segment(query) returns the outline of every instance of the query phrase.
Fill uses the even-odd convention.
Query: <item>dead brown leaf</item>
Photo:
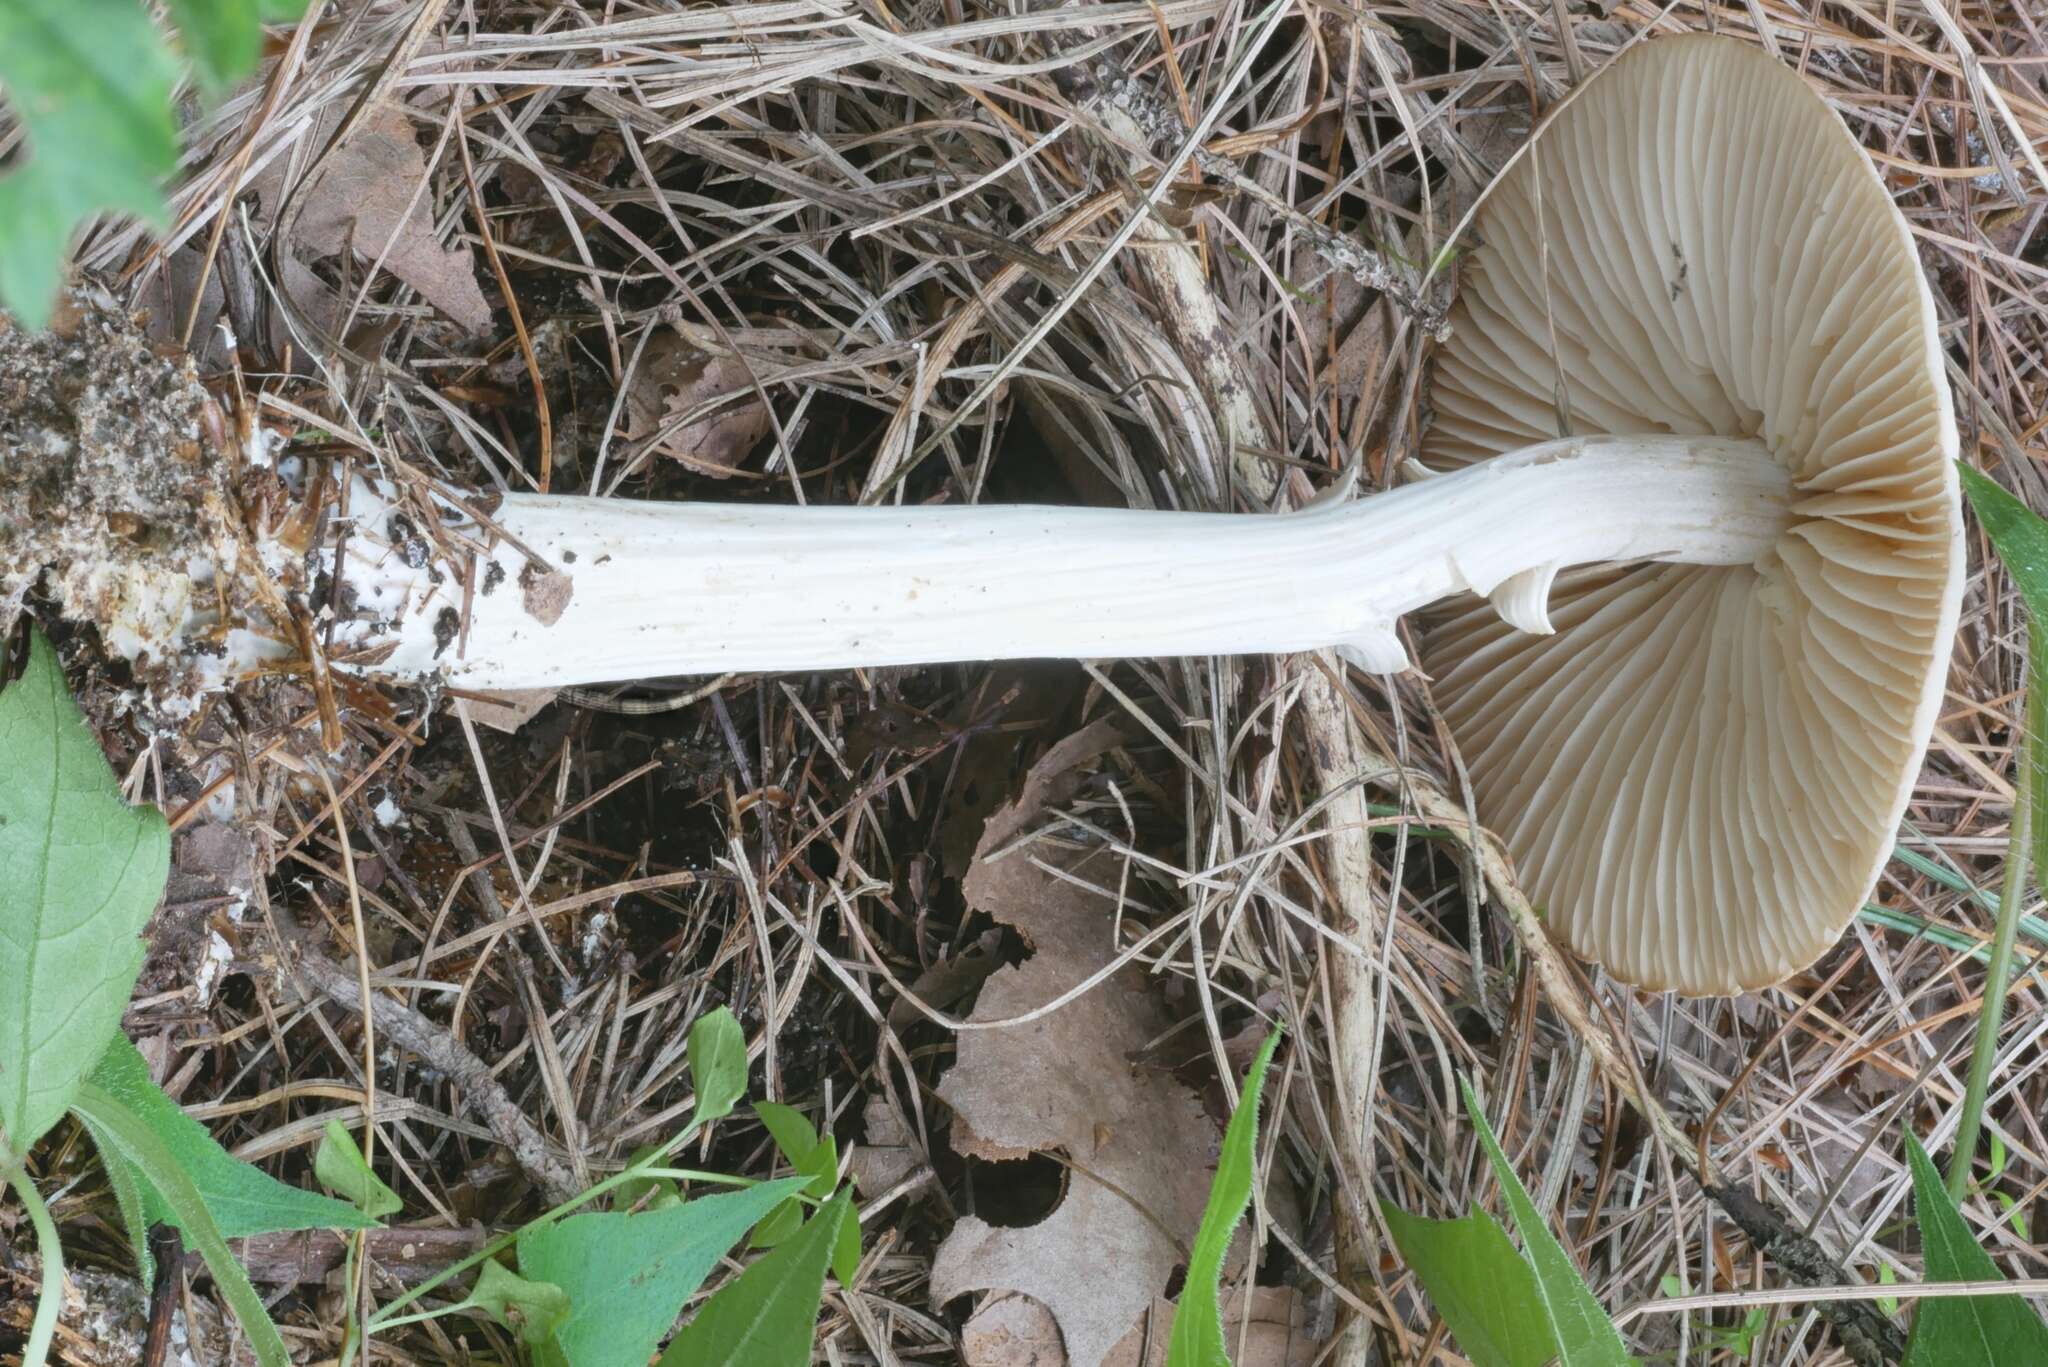
[[[1252,1287],[1248,1315],[1242,1286],[1226,1292],[1221,1309],[1227,1346],[1236,1367],[1312,1367],[1321,1345],[1314,1335],[1309,1306],[1293,1287]],[[1054,1319],[1047,1309],[1028,1296],[999,1292],[986,1299],[961,1329],[961,1356],[964,1367],[1070,1367]],[[1115,1345],[1101,1367],[1165,1367],[1175,1309],[1174,1302],[1158,1296],[1142,1320]]]
[[[852,1152],[848,1164],[857,1191],[864,1199],[872,1200],[891,1190],[923,1164],[923,1155],[917,1140],[887,1096],[877,1094],[869,1097],[864,1108],[864,1139]]]
[[[524,690],[509,690],[466,694],[470,715],[474,722],[504,733],[515,733],[556,699],[557,690],[549,688]]]
[[[225,320],[234,330],[244,363],[278,364],[295,335],[273,295],[226,249],[217,255],[212,270],[205,270],[205,246],[191,243],[168,256],[163,269],[140,296],[149,313],[146,330],[152,340],[171,345],[184,336],[188,316],[193,321],[189,348],[202,371],[224,370],[229,362],[220,325]],[[296,256],[280,254],[276,289],[319,334],[331,335],[340,322],[340,306],[331,288]],[[231,315],[222,280],[233,273],[247,303],[259,302],[260,314],[237,322]],[[294,368],[304,370],[308,361],[303,347],[293,347]],[[197,313],[192,309],[195,292],[199,295]]]
[[[961,1359],[964,1367],[1068,1367],[1057,1322],[1047,1308],[1031,1297],[1016,1293],[995,1293],[981,1304],[961,1329]]]
[[[768,411],[753,389],[747,366],[738,357],[709,355],[674,333],[665,331],[649,341],[627,391],[628,437],[637,441],[658,437],[653,449],[699,473],[723,479],[737,473],[740,463],[771,430]],[[707,415],[676,427],[675,421],[728,394],[736,396]]]
[[[491,324],[492,312],[476,282],[474,254],[468,247],[444,248],[435,235],[432,192],[419,189],[428,172],[425,156],[404,113],[384,107],[374,113],[330,155],[301,194],[289,227],[289,245],[295,254],[308,261],[349,251],[366,264],[381,258],[383,269],[415,290],[432,305],[464,327],[480,332]],[[255,187],[267,217],[275,214],[283,194],[285,169],[279,164],[257,180]],[[309,145],[321,147],[329,130],[322,128]]]
[[[1025,661],[992,665],[980,684],[963,695],[946,722],[964,736],[946,784],[939,822],[941,865],[945,874],[965,877],[987,824],[1019,779],[1019,733],[1006,728],[1009,723],[1057,724],[1078,702],[1087,675],[1071,662]],[[982,725],[990,719],[1002,725]]]
[[[1236,1367],[1311,1367],[1321,1346],[1312,1335],[1310,1308],[1297,1290],[1289,1287],[1257,1286],[1251,1288],[1248,1318],[1243,1287],[1228,1290],[1221,1308],[1227,1348]],[[1161,1297],[1155,1301],[1146,1320],[1116,1345],[1102,1367],[1165,1367],[1174,1305]]]
[[[1000,965],[998,954],[1001,938],[1000,932],[988,931],[955,953],[941,958],[923,971],[911,984],[910,993],[893,1003],[888,1014],[888,1023],[893,1029],[905,1030],[924,1018],[911,996],[934,1010],[944,1011],[971,995]]]
[[[997,1161],[1050,1152],[1070,1167],[1065,1194],[1050,1216],[1029,1227],[997,1227],[963,1216],[935,1255],[930,1282],[935,1303],[975,1290],[1014,1290],[1040,1301],[1057,1320],[1072,1367],[1097,1367],[1163,1290],[1199,1223],[1220,1133],[1192,1093],[1164,1072],[1135,1070],[1131,1062],[1169,1024],[1143,971],[1129,967],[1054,1012],[1016,1025],[961,1033],[956,1063],[939,1085],[939,1094],[954,1110],[952,1145],[964,1155]],[[970,1021],[999,1021],[1027,1014],[1088,978],[1113,959],[1107,903],[1085,889],[1045,871],[1042,861],[1105,884],[1117,881],[1105,858],[1056,854],[1041,844],[992,858],[1075,792],[1084,776],[1078,767],[1123,742],[1114,725],[1100,721],[1058,743],[1027,775],[1021,796],[990,819],[962,888],[969,905],[1013,926],[1032,944],[1033,956],[988,978]]]
[[[1385,296],[1368,289],[1347,271],[1328,272],[1296,307],[1312,364],[1320,382],[1335,387],[1343,397],[1357,397],[1376,378],[1389,356],[1398,318]]]

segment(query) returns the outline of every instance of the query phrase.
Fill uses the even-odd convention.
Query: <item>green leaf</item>
[[[242,1268],[234,1258],[199,1193],[171,1153],[146,1122],[121,1101],[89,1081],[81,1085],[73,1106],[101,1143],[119,1153],[157,1190],[174,1213],[189,1244],[201,1254],[220,1294],[234,1314],[257,1357],[260,1367],[291,1367],[283,1340]]]
[[[555,1330],[554,1345],[569,1367],[595,1367],[646,1362],[684,1305],[722,1258],[765,1213],[800,1190],[802,1178],[789,1178],[652,1212],[579,1214],[530,1231],[517,1240],[521,1274],[555,1284],[567,1294],[571,1312]]]
[[[485,1312],[494,1322],[517,1333],[522,1341],[533,1347],[547,1343],[573,1313],[573,1299],[560,1285],[519,1276],[494,1258],[483,1263],[475,1286],[464,1304]]]
[[[1958,460],[1957,467],[1962,488],[1978,520],[2026,604],[2031,623],[2026,713],[2027,733],[2038,741],[2027,748],[2030,759],[2027,781],[2033,813],[2031,859],[2038,878],[2048,877],[2048,733],[2041,728],[2048,725],[2048,670],[2048,523],[2016,497],[1981,472]]]
[[[2048,523],[2027,507],[2021,500],[1981,472],[1960,461],[1957,465],[1961,485],[1978,520],[2027,603],[2031,617],[2048,621]]]
[[[168,221],[160,187],[177,165],[177,137],[170,102],[181,67],[139,0],[7,0],[0,4],[0,83],[27,133],[28,155],[0,181],[0,308],[10,308],[31,328],[43,326],[61,278],[63,254],[79,223],[102,211],[129,213],[160,226]],[[166,0],[165,6],[180,32],[180,45],[208,92],[219,92],[254,69],[261,52],[261,23],[296,20],[306,0]]]
[[[140,936],[168,878],[168,825],[157,809],[127,807],[99,746],[67,691],[54,652],[38,630],[30,629],[27,669],[0,693],[0,933],[0,1095],[0,1168],[6,1168],[62,1117],[117,1030],[145,954]],[[8,62],[10,6],[0,3],[0,76]],[[9,219],[4,195],[17,176],[0,183],[0,240]],[[10,254],[0,241],[0,278]]]
[[[1635,1364],[1613,1323],[1584,1282],[1565,1249],[1556,1240],[1503,1153],[1468,1082],[1461,1075],[1460,1088],[1468,1113],[1472,1118],[1534,1272],[1539,1303],[1554,1338],[1560,1367],[1601,1367],[1606,1364]]]
[[[798,1236],[763,1256],[712,1297],[663,1354],[656,1367],[808,1367],[827,1266],[839,1242],[842,1223],[853,1218],[850,1194],[843,1192],[820,1208]]]
[[[756,1102],[753,1109],[788,1162],[801,1170],[819,1144],[818,1133],[804,1114],[793,1107],[768,1101]]]
[[[170,102],[179,69],[144,7],[135,0],[9,0],[0,6],[0,83],[27,137],[26,155],[0,180],[0,305],[12,309],[30,329],[44,325],[61,280],[63,256],[80,222],[102,211],[132,214],[160,227],[169,223],[160,186],[176,166],[178,148]]]
[[[773,1211],[755,1227],[750,1242],[751,1247],[762,1249],[774,1248],[792,1237],[802,1227],[804,1207],[793,1197]]]
[[[1533,1269],[1515,1249],[1497,1221],[1476,1206],[1463,1219],[1433,1220],[1415,1216],[1389,1203],[1382,1203],[1383,1215],[1404,1262],[1414,1272],[1454,1338],[1460,1352],[1477,1367],[1541,1367],[1556,1356],[1556,1336],[1544,1309]]]
[[[148,1236],[149,1227],[161,1217],[146,1214],[142,1194],[144,1181],[138,1169],[122,1155],[117,1146],[92,1122],[81,1116],[80,1120],[92,1139],[110,1187],[114,1194],[121,1220],[137,1265],[142,1285],[153,1285],[155,1276],[155,1266]],[[152,1192],[154,1199],[161,1201],[160,1195]]]
[[[745,1092],[748,1067],[745,1033],[731,1010],[722,1006],[701,1016],[693,1025],[686,1045],[696,1102],[692,1125],[700,1125],[729,1114]]]
[[[236,1238],[271,1232],[321,1228],[352,1229],[375,1227],[376,1223],[350,1204],[284,1184],[254,1166],[233,1157],[150,1080],[145,1059],[125,1037],[117,1036],[91,1077],[94,1084],[123,1103],[151,1128],[195,1186],[223,1237]],[[138,1240],[154,1223],[180,1224],[171,1208],[145,1179],[138,1183],[140,1225],[129,1231]],[[125,1160],[101,1147],[110,1175],[126,1166]],[[123,1176],[141,1177],[130,1168]]]
[[[165,0],[165,5],[179,31],[182,46],[197,75],[210,90],[218,91],[255,66],[262,40],[257,0]]]
[[[1235,1230],[1249,1204],[1255,1179],[1258,1112],[1265,1076],[1282,1032],[1276,1028],[1266,1038],[1247,1073],[1240,1101],[1227,1126],[1207,1203],[1191,1249],[1183,1290],[1173,1318],[1168,1347],[1167,1367],[1230,1367],[1219,1303],[1219,1283],[1225,1258]]]
[[[1903,1367],[2007,1367],[2021,1363],[2048,1363],[2048,1328],[2018,1294],[1921,1299],[1917,1311]],[[1904,1138],[1915,1187],[1915,1209],[1924,1251],[1927,1279],[1931,1282],[2005,1281],[1994,1260],[1978,1246],[1942,1179],[1916,1138],[1909,1131]]]
[[[314,1169],[317,1180],[371,1217],[378,1218],[402,1210],[403,1200],[373,1173],[353,1138],[338,1120],[329,1120],[324,1127],[323,1137],[315,1152]]]
[[[806,1194],[821,1200],[829,1196],[838,1184],[838,1154],[835,1137],[826,1135],[801,1162],[795,1165],[798,1172],[811,1178],[810,1184],[805,1188]]]
[[[765,1101],[756,1103],[753,1108],[784,1157],[796,1171],[810,1179],[803,1189],[808,1195],[821,1199],[831,1194],[837,1184],[838,1155],[835,1141],[830,1135],[821,1140],[808,1118],[799,1110],[783,1104]],[[755,1230],[750,1244],[757,1248],[773,1248],[795,1234],[802,1225],[803,1207],[794,1199],[764,1219]]]
[[[849,1207],[847,1218],[841,1222],[838,1240],[833,1250],[831,1268],[834,1276],[843,1287],[852,1287],[857,1281],[862,1252],[858,1211]]]
[[[647,1197],[647,1209],[660,1209],[679,1204],[682,1198],[674,1179],[639,1176],[623,1181],[613,1192],[613,1204],[622,1210],[637,1206]],[[668,1152],[669,1145],[648,1144],[641,1146],[630,1155],[626,1166],[630,1169]]]

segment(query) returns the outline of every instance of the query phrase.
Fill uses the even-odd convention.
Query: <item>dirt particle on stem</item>
[[[523,605],[528,614],[543,625],[550,626],[557,622],[566,610],[573,595],[573,583],[570,576],[560,571],[547,569],[536,563],[529,562],[521,571],[519,580],[523,593]]]

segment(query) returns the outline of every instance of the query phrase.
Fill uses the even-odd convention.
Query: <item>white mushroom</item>
[[[1647,43],[1617,61],[1552,118],[1486,201],[1437,374],[1424,462],[1445,473],[1367,498],[1280,516],[1050,507],[767,507],[512,494],[444,517],[435,542],[472,548],[450,561],[396,513],[389,487],[360,479],[321,550],[342,615],[317,625],[336,666],[394,679],[507,689],[737,670],[801,670],[998,658],[1148,656],[1338,648],[1369,671],[1407,668],[1396,619],[1444,600],[1423,649],[1480,800],[1563,939],[1629,982],[1705,994],[1774,983],[1826,949],[1875,883],[1931,727],[1961,594],[1961,523],[1952,461],[1957,444],[1928,293],[1905,224],[1848,131],[1794,73],[1739,41],[1695,36]]]

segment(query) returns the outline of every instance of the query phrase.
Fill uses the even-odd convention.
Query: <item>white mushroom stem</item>
[[[731,671],[788,671],[1009,658],[1143,657],[1293,651],[1334,646],[1375,672],[1407,666],[1393,626],[1400,614],[1465,591],[1489,594],[1507,621],[1543,632],[1549,583],[1560,568],[1592,562],[1653,560],[1722,565],[1757,561],[1790,521],[1787,472],[1759,443],[1706,437],[1600,436],[1554,441],[1360,500],[1274,516],[1035,506],[798,508],[516,495],[503,499],[492,519],[511,539],[472,571],[466,630],[455,630],[465,597],[461,574],[430,575],[388,547],[374,515],[358,517],[344,572],[360,614],[397,619],[386,627],[342,622],[336,645],[396,645],[368,671],[399,679],[443,678],[463,688],[513,689]],[[559,572],[539,574],[527,553]]]

